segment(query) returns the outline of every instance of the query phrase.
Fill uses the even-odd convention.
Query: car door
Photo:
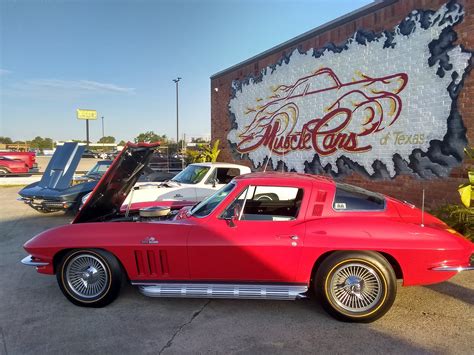
[[[210,219],[207,223],[196,226],[188,237],[188,254],[191,280],[205,280],[249,282],[294,282],[302,249],[304,244],[305,228],[303,208],[302,204],[305,199],[309,198],[310,188],[305,186],[299,187],[275,186],[247,186],[236,199],[231,202],[219,217]],[[241,209],[238,220],[231,221],[224,219],[234,213],[240,203]],[[289,191],[292,199],[282,200]],[[246,206],[242,206],[242,201],[246,201]]]

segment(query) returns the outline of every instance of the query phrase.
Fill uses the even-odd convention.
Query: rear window
[[[338,183],[336,186],[335,198],[333,204],[333,208],[337,211],[377,211],[385,209],[385,200],[382,195],[362,189],[362,188],[346,184]]]

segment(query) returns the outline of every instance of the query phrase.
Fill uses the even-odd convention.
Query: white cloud
[[[135,92],[135,88],[124,87],[109,83],[104,83],[87,80],[71,80],[49,79],[36,79],[32,80],[26,80],[14,86],[16,90],[26,91],[47,90],[54,90],[69,91],[77,94],[98,93],[117,93],[130,94]]]
[[[7,75],[12,73],[12,71],[0,68],[0,76]]]

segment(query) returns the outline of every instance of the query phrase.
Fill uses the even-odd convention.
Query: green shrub
[[[443,221],[451,227],[469,239],[474,242],[474,208],[468,208],[462,205],[448,204],[430,212]]]

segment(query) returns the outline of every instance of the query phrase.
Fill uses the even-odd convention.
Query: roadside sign
[[[97,111],[95,110],[82,109],[78,109],[76,110],[77,114],[77,119],[84,120],[96,120],[97,118]]]

